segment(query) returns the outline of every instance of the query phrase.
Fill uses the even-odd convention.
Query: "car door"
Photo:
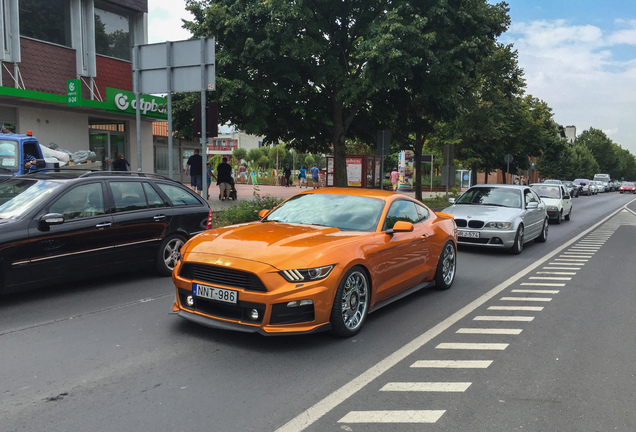
[[[382,243],[378,249],[368,256],[371,265],[374,269],[376,292],[376,298],[378,302],[386,299],[421,282],[428,270],[431,250],[429,239],[433,232],[428,219],[428,214],[418,210],[415,203],[409,200],[395,200],[390,206],[384,224],[383,231],[391,229],[397,220],[409,221],[413,223],[413,232],[397,232],[385,235]]]
[[[524,195],[526,208],[526,212],[522,219],[523,219],[525,227],[525,238],[529,240],[538,236],[542,229],[546,214],[546,205],[536,193],[532,189],[528,188],[524,190]],[[536,208],[528,208],[530,203],[537,203]]]
[[[96,181],[75,186],[65,191],[42,209],[30,222],[28,230],[29,236],[26,247],[20,249],[20,256],[15,257],[13,264],[14,275],[18,278],[23,277],[35,283],[44,281],[87,277],[101,273],[112,259],[113,249],[111,231],[113,219],[105,207],[103,183]],[[62,214],[64,218],[63,223],[52,225],[43,225],[40,220],[44,214]]]
[[[563,207],[563,215],[569,217],[572,207],[572,198],[570,193],[567,187],[563,186],[561,186],[561,191]]]
[[[127,266],[137,263],[150,262],[154,261],[158,248],[164,236],[166,229],[172,218],[173,211],[152,186],[145,179],[113,179],[107,181],[107,189],[110,194],[113,213],[113,234],[118,263]]]

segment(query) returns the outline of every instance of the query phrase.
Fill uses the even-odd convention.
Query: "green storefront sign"
[[[136,111],[136,99],[134,93],[129,91],[111,88],[106,88],[106,110],[135,115]],[[167,118],[167,99],[152,95],[140,95],[140,106],[141,116],[163,119]]]
[[[81,106],[81,83],[80,79],[68,79],[67,82],[67,90],[68,106]]]

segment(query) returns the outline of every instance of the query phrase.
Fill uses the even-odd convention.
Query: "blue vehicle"
[[[10,177],[24,174],[29,172],[30,168],[25,165],[26,159],[33,159],[24,155],[32,156],[35,160],[34,168],[46,168],[46,163],[40,145],[37,139],[32,135],[30,130],[25,134],[20,134],[6,133],[0,134],[0,178]]]

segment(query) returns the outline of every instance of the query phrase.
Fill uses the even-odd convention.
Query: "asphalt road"
[[[195,325],[168,314],[174,295],[171,280],[144,274],[129,274],[0,298],[0,431],[330,431],[636,431],[634,311],[636,269],[630,263],[636,236],[636,206],[631,197],[614,193],[575,199],[572,221],[550,226],[548,243],[528,243],[520,256],[468,248],[460,248],[457,279],[452,290],[419,292],[370,315],[363,331],[353,339],[338,339],[327,334],[269,338],[256,335],[217,331]],[[439,363],[451,360],[471,363]]]

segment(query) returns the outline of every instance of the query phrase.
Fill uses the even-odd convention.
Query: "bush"
[[[229,225],[257,221],[259,220],[258,213],[264,209],[272,209],[281,203],[285,199],[273,197],[269,195],[262,197],[255,190],[253,199],[249,201],[242,201],[237,205],[216,213],[212,221],[212,227],[217,228]]]

